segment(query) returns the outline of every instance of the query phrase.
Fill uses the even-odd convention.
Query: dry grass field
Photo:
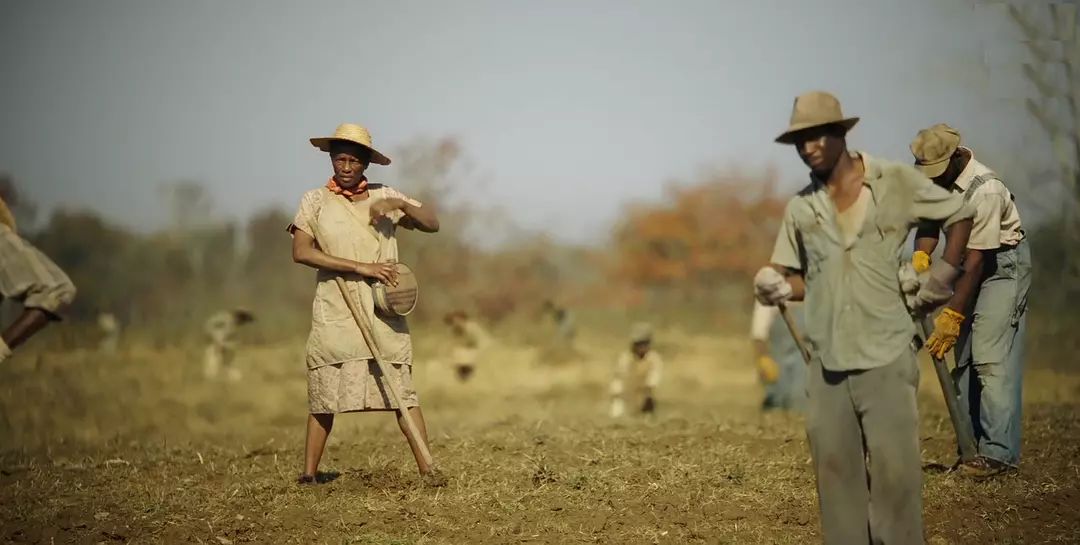
[[[306,402],[301,340],[249,347],[237,360],[246,377],[240,384],[206,383],[200,378],[198,348],[154,350],[135,347],[110,358],[88,351],[20,355],[0,370],[0,543],[321,543],[344,544],[600,543],[814,543],[820,540],[814,484],[800,418],[757,411],[760,394],[744,339],[700,336],[667,329],[659,333],[669,363],[656,418],[606,418],[606,385],[618,338],[582,338],[580,360],[562,365],[546,364],[535,349],[510,345],[496,346],[473,382],[461,386],[437,356],[437,332],[418,327],[416,378],[432,436],[434,455],[451,480],[448,488],[423,488],[403,440],[389,414],[345,415],[338,420],[323,467],[332,481],[312,488],[293,484],[300,467]],[[1075,543],[1080,541],[1080,378],[1032,367],[1027,376],[1025,465],[1018,475],[977,483],[939,469],[953,461],[951,430],[931,371],[923,372],[921,433],[924,447],[926,534],[931,543]]]

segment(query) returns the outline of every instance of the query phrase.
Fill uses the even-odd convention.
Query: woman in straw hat
[[[312,313],[312,325],[306,348],[309,407],[304,469],[299,482],[315,483],[318,466],[337,412],[392,411],[399,409],[384,381],[393,381],[418,429],[420,438],[410,437],[403,416],[398,417],[399,426],[408,439],[422,476],[431,476],[434,469],[425,463],[417,440],[427,443],[426,427],[412,380],[412,343],[405,316],[387,316],[375,310],[370,282],[396,285],[398,248],[395,234],[397,226],[434,234],[440,225],[433,210],[387,186],[369,182],[365,172],[370,164],[389,165],[390,159],[375,149],[365,127],[342,123],[331,137],[311,138],[312,145],[329,154],[333,175],[323,186],[305,193],[289,230],[292,236],[293,260],[318,270]],[[369,317],[376,348],[390,376],[383,376],[351,313],[334,278],[342,277],[357,307]]]

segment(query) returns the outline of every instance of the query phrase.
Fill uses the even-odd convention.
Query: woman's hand
[[[371,221],[373,224],[381,218],[386,216],[393,211],[402,209],[405,203],[402,199],[396,198],[389,198],[385,199],[381,199],[371,204],[370,209],[370,213]]]
[[[396,263],[356,263],[355,272],[360,275],[378,280],[386,284],[393,286],[397,286],[397,279],[398,275]]]

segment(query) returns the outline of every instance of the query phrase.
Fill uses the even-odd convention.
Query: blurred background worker
[[[559,365],[579,361],[582,355],[578,348],[576,337],[577,329],[574,314],[568,307],[549,299],[543,302],[541,310],[542,317],[546,320],[550,320],[549,325],[542,329],[544,337],[539,343],[541,351],[541,358],[548,363]]]
[[[755,301],[752,317],[751,338],[755,360],[759,376],[765,388],[765,394],[761,409],[766,411],[775,409],[801,411],[804,405],[806,394],[805,385],[806,367],[797,344],[780,316],[778,308],[774,306],[767,306]],[[789,301],[788,309],[799,330],[804,331],[804,318],[801,304]]]
[[[474,320],[469,318],[466,312],[459,310],[446,314],[443,321],[450,327],[454,340],[450,355],[457,378],[462,382],[469,380],[474,373],[483,352],[491,344],[491,338],[481,325]]]
[[[544,302],[544,313],[550,315],[555,325],[556,342],[565,346],[572,346],[576,335],[576,327],[573,316],[569,309],[550,300]]]
[[[99,351],[105,354],[115,354],[118,348],[120,329],[119,322],[114,314],[107,312],[102,312],[98,314],[97,322],[101,337],[99,341]]]
[[[656,407],[655,391],[660,382],[663,368],[663,361],[659,354],[652,348],[652,326],[646,323],[637,323],[632,327],[630,337],[630,346],[619,355],[616,365],[615,373],[610,389],[612,396],[610,415],[616,419],[624,414],[627,403],[639,408],[642,413],[649,414],[654,412]]]
[[[232,365],[237,346],[236,335],[238,327],[248,323],[254,320],[254,316],[251,312],[244,309],[221,310],[210,317],[205,324],[205,331],[209,341],[205,351],[204,368],[204,377],[209,380],[217,379],[224,368],[225,378],[231,381],[239,381],[242,377],[241,372]]]

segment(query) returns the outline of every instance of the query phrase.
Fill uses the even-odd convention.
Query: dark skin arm
[[[914,244],[914,250],[918,251],[922,251],[931,256],[939,243],[939,224],[926,223],[924,222],[918,225],[916,232]]]
[[[951,265],[958,267],[963,266],[970,234],[973,224],[972,219],[965,219],[954,223],[947,228],[945,233],[946,237],[946,244],[943,254],[942,259]]]
[[[979,256],[973,257],[967,247],[973,222],[970,218],[954,223],[946,229],[946,244],[942,258],[951,265],[962,268],[963,272],[954,285],[954,294],[946,306],[960,314],[964,314],[968,304],[978,287],[982,270],[982,259],[981,252],[973,251]]]
[[[302,264],[318,269],[343,273],[351,273],[377,279],[392,285],[396,285],[397,274],[396,265],[391,263],[362,263],[329,255],[316,247],[315,240],[311,235],[299,229],[294,229],[293,234],[292,253],[293,261]]]
[[[964,272],[954,285],[954,294],[946,306],[951,309],[963,315],[967,315],[966,310],[978,289],[982,279],[984,257],[982,251],[968,249],[964,261]]]
[[[962,257],[963,272],[954,285],[954,294],[946,306],[951,309],[966,316],[966,311],[981,281],[983,262],[983,253],[978,250],[963,249]],[[946,261],[955,266],[962,259],[955,256],[959,240],[963,238],[965,247],[973,224],[971,220],[965,220],[954,224],[946,231]],[[917,227],[914,247],[916,251],[923,251],[929,254],[933,253],[939,241],[938,232],[938,224],[923,222]]]
[[[401,210],[406,216],[398,223],[402,228],[412,229],[427,233],[434,233],[439,231],[440,225],[434,210],[431,206],[416,206],[400,198],[381,199],[371,205],[371,216],[373,221],[395,210]]]

